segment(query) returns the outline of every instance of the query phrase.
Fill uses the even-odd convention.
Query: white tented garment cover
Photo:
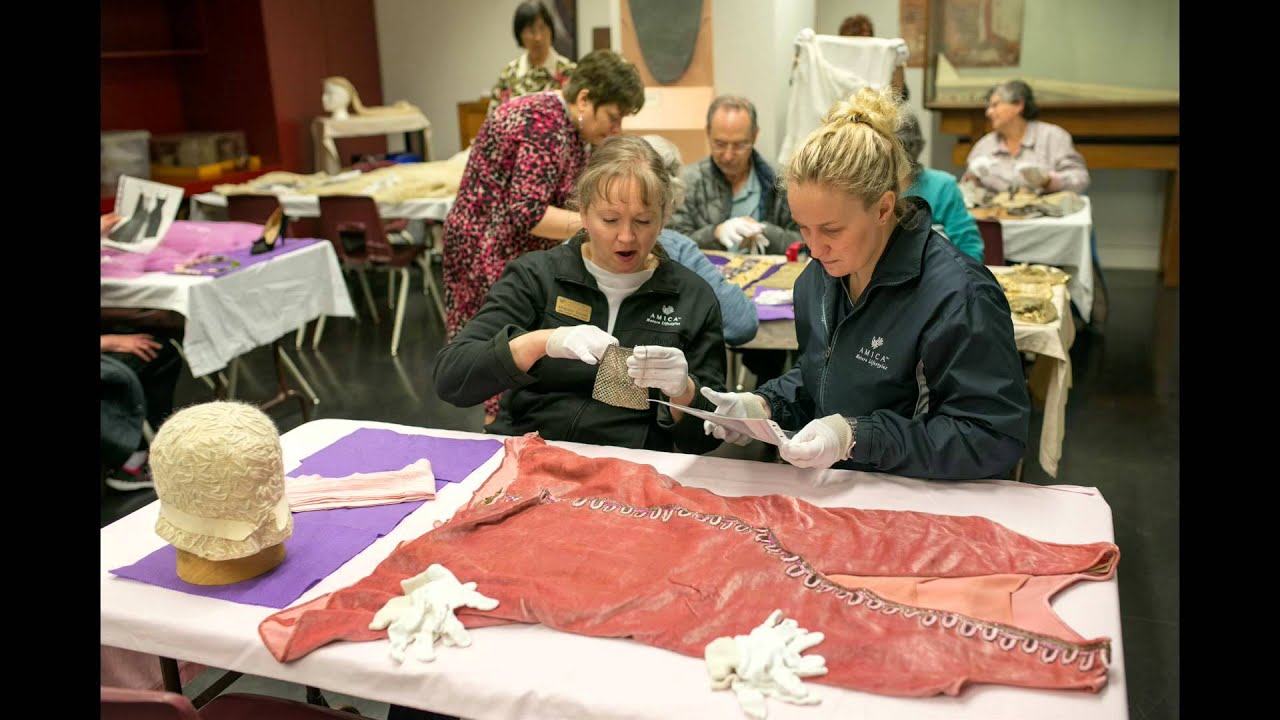
[[[797,62],[792,74],[787,113],[786,130],[778,157],[779,165],[783,166],[803,143],[809,133],[820,126],[822,119],[836,102],[848,98],[864,87],[882,88],[890,84],[896,67],[905,64],[909,53],[905,40],[880,38],[819,35],[807,28],[800,31],[795,41],[798,52]]]

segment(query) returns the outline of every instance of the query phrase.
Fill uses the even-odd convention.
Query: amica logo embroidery
[[[856,356],[859,360],[873,367],[883,370],[887,370],[887,363],[890,359],[888,355],[875,351],[884,345],[884,338],[879,336],[873,336],[870,343],[871,349],[860,347]]]
[[[681,323],[681,317],[674,315],[675,307],[670,305],[662,305],[661,310],[662,314],[651,313],[646,320],[651,323],[665,327],[678,327]]]

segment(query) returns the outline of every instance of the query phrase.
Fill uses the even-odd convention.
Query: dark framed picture
[[[574,62],[578,62],[577,35],[577,0],[541,0],[550,12],[553,18],[555,35],[554,48],[560,54]]]

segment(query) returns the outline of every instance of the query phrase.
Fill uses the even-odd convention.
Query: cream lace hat
[[[282,453],[278,431],[272,420],[259,409],[246,403],[217,401],[189,407],[174,413],[158,431],[150,448],[150,462],[161,509],[155,525],[156,533],[177,548],[215,562],[246,557],[283,542],[292,534],[293,522],[285,492]]]

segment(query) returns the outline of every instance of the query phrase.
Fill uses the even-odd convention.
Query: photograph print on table
[[[176,217],[183,198],[183,188],[123,175],[119,179],[116,197],[115,213],[122,218],[107,236],[101,238],[102,245],[124,251],[147,254],[158,245]]]

